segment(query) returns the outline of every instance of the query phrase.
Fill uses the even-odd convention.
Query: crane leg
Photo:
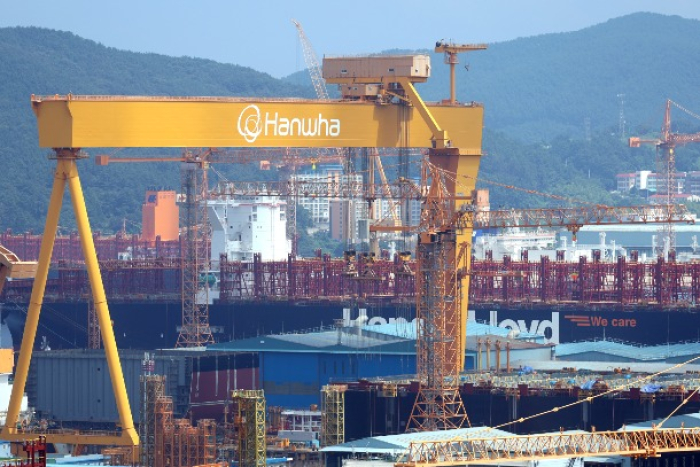
[[[16,426],[22,399],[24,393],[43,300],[65,187],[68,183],[96,310],[101,328],[106,356],[122,429],[122,439],[126,439],[125,444],[138,445],[138,435],[134,427],[121,366],[118,356],[115,338],[107,306],[106,297],[100,273],[81,186],[78,175],[76,160],[79,156],[77,149],[62,149],[56,151],[57,165],[40,252],[36,275],[29,307],[12,391],[5,424],[1,435],[12,435],[18,433]]]
[[[101,331],[104,347],[122,430],[122,437],[130,438],[134,446],[138,445],[138,435],[134,427],[132,415],[127,393],[122,369],[118,354],[114,332],[110,317],[105,293],[91,231],[83,194],[75,162],[73,158],[68,184],[85,261],[92,292],[93,301]]]
[[[66,180],[70,168],[68,162],[60,159],[58,161],[41,244],[38,264],[26,320],[8,409],[3,434],[16,433],[16,426],[26,383],[41,310],[49,269],[62,203],[63,194],[65,190]]]

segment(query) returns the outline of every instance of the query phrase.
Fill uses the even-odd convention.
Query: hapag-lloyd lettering
[[[545,343],[559,344],[559,312],[552,312],[551,316],[551,320],[534,320],[528,321],[521,319],[517,320],[509,319],[498,321],[498,312],[493,309],[490,313],[490,325],[512,330],[518,332],[540,335],[544,336]],[[368,317],[365,309],[362,308],[358,310],[358,317],[352,320],[350,308],[343,308],[343,326],[350,326],[374,325],[397,324],[404,324],[415,323],[416,319],[409,321],[403,317],[393,318],[385,318],[380,316]],[[474,319],[473,314],[473,310],[470,310],[470,319]]]
[[[529,325],[526,320],[521,319],[516,321],[512,319],[508,319],[498,322],[497,310],[490,311],[490,325],[512,330],[518,332],[541,335],[545,337],[545,343],[550,343],[559,344],[559,312],[552,312],[551,316],[551,320],[532,320]],[[550,332],[549,337],[547,333],[548,328]]]
[[[379,316],[375,316],[371,318],[367,318],[366,309],[362,308],[358,310],[358,316],[355,320],[351,318],[351,310],[348,308],[343,308],[343,325],[347,327],[351,326],[372,325],[399,324],[406,324],[413,323],[417,320],[414,319],[410,321],[402,317],[396,318],[386,318]]]
[[[317,136],[328,137],[339,137],[341,125],[339,119],[330,119],[324,118],[320,112],[316,118],[293,118],[281,117],[277,111],[272,115],[266,111],[264,123],[264,134],[275,136],[296,136],[313,137]]]

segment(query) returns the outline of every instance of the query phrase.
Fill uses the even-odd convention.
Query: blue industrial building
[[[300,408],[319,403],[321,387],[332,382],[357,381],[363,379],[405,375],[406,379],[415,377],[416,367],[416,336],[414,323],[340,327],[309,333],[295,333],[264,336],[211,345],[208,351],[253,352],[258,354],[259,368],[258,375],[260,388],[264,390],[268,405],[290,408]],[[487,358],[486,351],[476,351],[476,337],[490,338],[492,342],[510,340],[514,359],[550,359],[551,348],[532,341],[542,340],[542,336],[529,336],[522,334],[519,339],[508,339],[509,330],[470,321],[468,327],[466,363],[467,370],[477,368],[476,361],[480,356],[482,360],[481,368],[485,368],[483,361],[496,363],[495,348],[491,348]],[[505,356],[500,365],[505,366]]]
[[[351,327],[311,333],[271,335],[211,345],[207,350],[246,352],[257,352],[259,356],[259,377],[268,405],[287,407],[303,407],[319,403],[321,387],[331,382],[349,381],[380,376],[415,373],[415,340],[367,330],[368,327]]]

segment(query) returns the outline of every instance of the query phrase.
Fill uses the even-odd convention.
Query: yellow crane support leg
[[[51,194],[40,251],[38,264],[24,328],[23,336],[16,369],[15,377],[6,418],[6,423],[1,435],[7,435],[16,433],[16,427],[27,378],[29,366],[31,360],[32,350],[35,340],[49,269],[62,203],[63,193],[65,189],[65,169],[59,160],[55,174],[54,182]]]
[[[22,396],[24,392],[44,294],[63,195],[67,182],[69,188],[87,271],[92,291],[93,301],[100,326],[122,431],[121,437],[113,440],[114,444],[138,446],[138,435],[134,427],[132,415],[118,353],[95,249],[77,169],[76,161],[79,157],[79,151],[75,149],[57,149],[57,166],[41,248],[37,273],[34,284],[21,347],[5,426],[1,435],[17,434],[16,425]]]

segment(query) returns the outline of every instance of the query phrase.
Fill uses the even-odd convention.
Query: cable
[[[482,433],[520,423],[545,415],[557,412],[586,402],[590,402],[597,398],[611,394],[622,390],[628,388],[634,384],[647,380],[655,378],[662,374],[689,364],[700,359],[699,355],[684,362],[676,364],[658,372],[635,380],[592,396],[589,396],[581,400],[553,408],[540,413],[521,418],[492,427],[486,427],[474,434]],[[669,417],[688,401],[684,400],[669,416]],[[690,399],[696,392],[700,391],[699,387],[686,399]]]

